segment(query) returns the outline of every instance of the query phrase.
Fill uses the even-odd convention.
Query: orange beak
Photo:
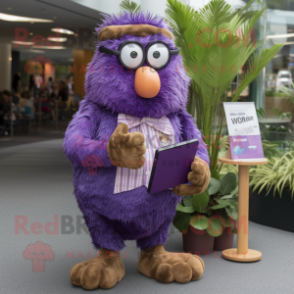
[[[156,70],[148,66],[144,66],[137,69],[135,75],[135,79],[134,84],[136,93],[141,97],[144,98],[152,98],[154,97],[159,93],[161,85],[160,78]]]

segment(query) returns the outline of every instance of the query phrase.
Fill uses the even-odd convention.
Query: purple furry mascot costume
[[[124,277],[125,271],[119,252],[125,245],[123,240],[135,240],[141,251],[138,267],[139,272],[162,283],[175,281],[183,283],[199,279],[204,272],[204,263],[199,256],[188,254],[174,255],[164,250],[163,245],[167,239],[169,226],[176,212],[176,207],[183,196],[198,194],[207,188],[210,176],[208,155],[203,143],[199,144],[199,148],[188,177],[191,185],[183,184],[174,188],[153,194],[146,192],[150,175],[148,170],[152,164],[155,150],[165,142],[169,144],[196,138],[202,143],[201,135],[192,118],[185,110],[187,99],[189,79],[183,68],[181,56],[173,41],[173,36],[163,19],[146,14],[125,13],[118,16],[106,16],[104,22],[97,30],[98,38],[97,49],[88,69],[86,77],[86,95],[66,132],[64,142],[64,152],[72,163],[74,171],[74,192],[90,232],[93,244],[99,250],[99,257],[74,265],[70,272],[70,277],[73,284],[87,289],[104,288],[111,288]],[[153,138],[147,137],[152,132]]]

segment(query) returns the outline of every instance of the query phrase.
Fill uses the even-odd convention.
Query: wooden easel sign
[[[248,248],[248,226],[249,192],[249,166],[266,164],[269,161],[264,157],[258,121],[255,106],[253,102],[225,102],[224,105],[230,141],[230,152],[229,149],[225,157],[220,157],[219,160],[222,163],[234,165],[238,165],[238,177],[239,181],[238,188],[238,217],[237,240],[237,248],[226,249],[222,253],[223,258],[239,262],[249,262],[261,260],[262,253]]]

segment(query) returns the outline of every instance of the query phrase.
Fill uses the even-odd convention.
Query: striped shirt
[[[169,119],[165,116],[159,119],[150,118],[150,117],[139,118],[122,114],[118,114],[118,124],[123,123],[127,124],[129,128],[129,132],[140,132],[144,134],[146,150],[144,166],[139,169],[134,169],[117,167],[114,190],[114,194],[134,189],[141,186],[145,186],[148,187],[156,149],[168,145],[175,144],[175,138],[174,131]]]

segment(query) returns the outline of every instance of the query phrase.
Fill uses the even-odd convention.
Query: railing
[[[48,117],[52,117],[54,119],[55,127],[55,131],[58,132],[59,130],[59,123],[58,121],[60,116],[67,116],[70,120],[72,113],[72,108],[68,107],[66,102],[60,102],[56,100],[54,102],[50,102],[50,107],[47,103],[48,109],[47,111],[42,110],[42,106],[44,109],[44,104],[42,105],[42,100],[39,98],[37,104],[35,105],[37,110],[32,117],[28,119],[36,126],[38,134],[43,134],[43,127],[46,121],[48,121]],[[10,132],[10,136],[13,137],[15,133],[14,129],[16,125],[21,123],[22,118],[17,117],[22,114],[21,107],[17,106],[13,103],[11,103],[10,117],[8,121],[10,125],[9,128]],[[29,132],[30,134],[30,129]]]

